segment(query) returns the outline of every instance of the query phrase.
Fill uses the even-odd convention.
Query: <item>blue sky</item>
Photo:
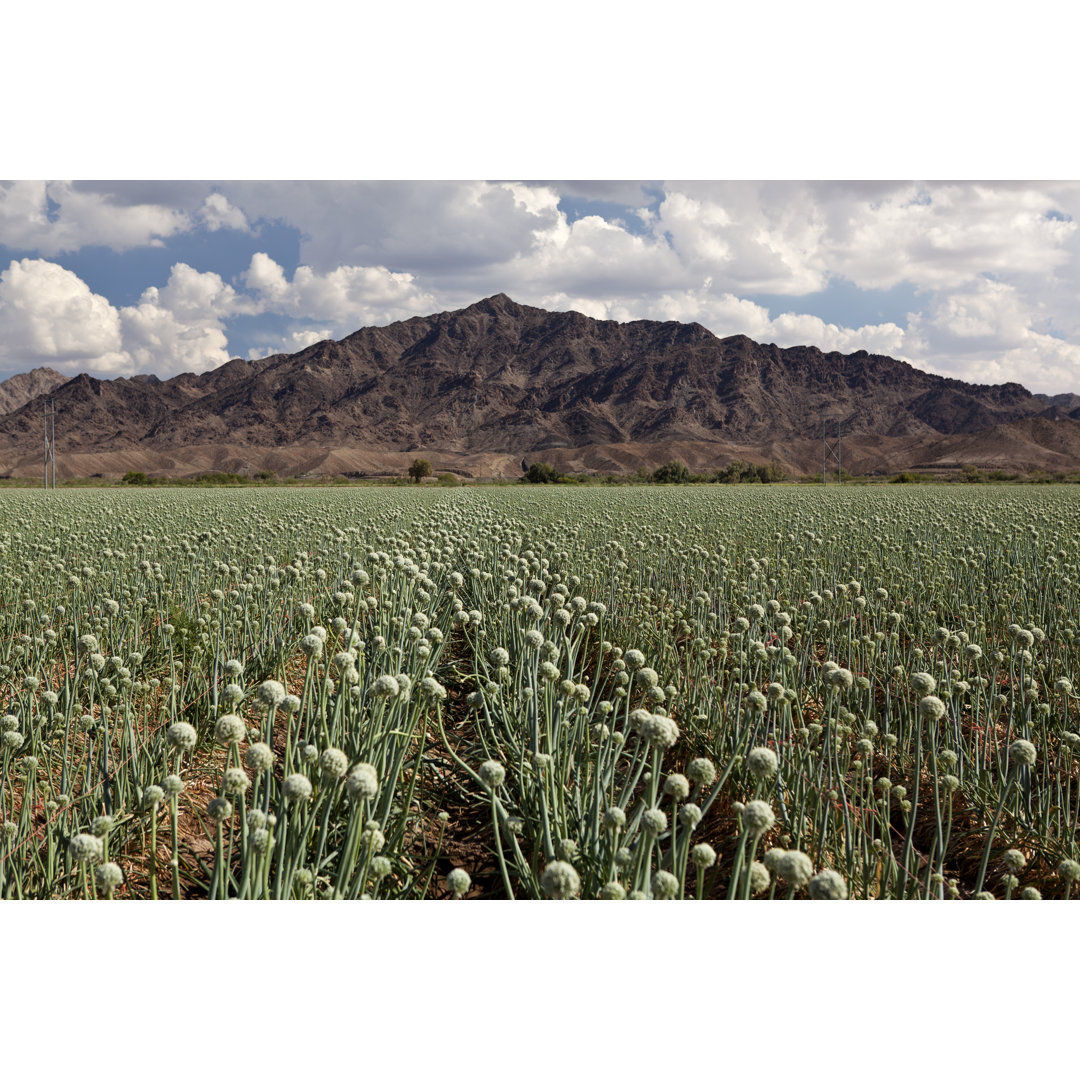
[[[463,306],[500,291],[525,304],[623,321],[642,318],[698,321],[720,336],[742,333],[762,342],[888,354],[929,370],[980,382],[1019,381],[1039,392],[1080,391],[1080,319],[1074,302],[1080,287],[1080,183],[745,181],[280,181],[0,182],[0,376],[39,366],[109,377],[207,370],[236,355],[250,360],[391,321]]]

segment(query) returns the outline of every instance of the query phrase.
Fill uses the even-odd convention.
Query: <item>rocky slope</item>
[[[46,394],[67,382],[69,377],[47,367],[43,367],[14,375],[0,383],[0,415],[13,412],[41,395]]]
[[[985,387],[928,374],[892,358],[860,352],[846,355],[805,347],[783,349],[738,336],[720,339],[698,324],[644,321],[620,323],[519,305],[501,293],[463,309],[360,330],[341,341],[322,341],[296,354],[274,356],[251,364],[238,359],[204,375],[182,375],[163,382],[150,377],[101,381],[82,375],[54,390],[58,454],[143,451],[180,460],[194,447],[222,447],[250,462],[285,448],[326,455],[352,450],[373,454],[441,453],[461,458],[586,457],[586,447],[645,447],[645,458],[663,457],[668,444],[711,446],[718,454],[812,461],[803,444],[820,446],[821,424],[841,422],[845,439],[887,457],[888,447],[929,450],[944,438],[960,439],[947,453],[963,458],[964,438],[981,434],[975,444],[991,450],[995,441],[984,434],[999,426],[1040,419],[1058,428],[1069,447],[1080,416],[1080,397],[1034,395],[1016,383]],[[0,465],[9,465],[40,442],[40,403],[30,402],[0,420]],[[1043,444],[1026,436],[1010,438],[1017,447]]]

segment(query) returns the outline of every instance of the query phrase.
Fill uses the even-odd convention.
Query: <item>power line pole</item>
[[[50,464],[52,471],[52,479],[51,486],[54,490],[56,486],[55,445],[55,401],[50,397],[44,403],[44,486],[47,490],[50,486]]]
[[[822,481],[823,485],[827,483],[826,476],[827,464],[830,457],[835,460],[837,465],[838,483],[842,483],[842,463],[841,456],[842,452],[841,425],[838,417],[835,444],[831,443],[827,433],[827,421],[823,420],[822,435]]]

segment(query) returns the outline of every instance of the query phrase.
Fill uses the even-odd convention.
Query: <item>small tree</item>
[[[543,462],[536,462],[529,466],[523,479],[526,482],[535,484],[540,483],[557,483],[562,475],[552,466]]]
[[[433,476],[432,466],[428,460],[420,458],[416,458],[408,469],[408,473],[413,483],[420,483],[421,479]]]
[[[653,481],[657,483],[672,483],[685,484],[691,482],[691,475],[687,466],[680,461],[672,460],[655,470],[652,476]]]

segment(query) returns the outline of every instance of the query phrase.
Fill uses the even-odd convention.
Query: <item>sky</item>
[[[105,377],[206,371],[237,355],[250,360],[410,317],[459,308],[500,291],[521,303],[619,321],[651,319],[697,321],[718,335],[745,334],[760,342],[887,354],[927,370],[981,383],[1016,381],[1041,392],[1080,391],[1080,182],[563,180],[7,181],[0,184],[0,376],[41,366]]]

